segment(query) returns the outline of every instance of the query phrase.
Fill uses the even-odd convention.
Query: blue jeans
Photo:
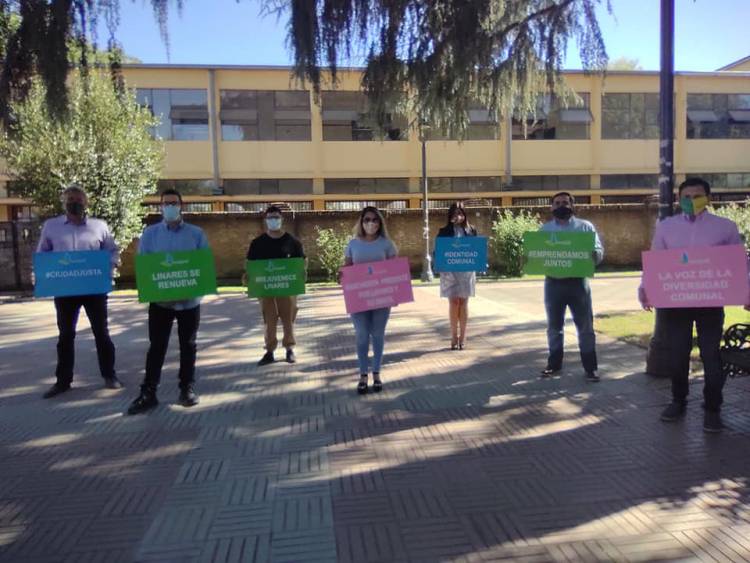
[[[547,332],[549,353],[548,362],[548,367],[556,370],[562,367],[563,357],[565,312],[569,306],[577,331],[581,359],[585,371],[589,372],[597,370],[597,363],[590,287],[587,278],[570,278],[558,279],[549,277],[545,279],[544,292],[544,298],[548,325]]]
[[[370,340],[372,341],[373,356],[372,369],[374,373],[380,373],[384,344],[384,335],[386,326],[390,313],[390,307],[383,308],[355,313],[351,315],[356,335],[356,348],[360,374],[368,374],[368,359]]]

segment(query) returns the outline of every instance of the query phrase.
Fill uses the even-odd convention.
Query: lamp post
[[[421,158],[422,166],[422,197],[423,223],[424,254],[422,264],[422,270],[421,279],[424,283],[433,281],[434,277],[431,264],[432,260],[430,251],[429,220],[428,191],[427,165],[426,154],[426,140],[425,131],[428,127],[425,122],[421,119],[420,124]]]

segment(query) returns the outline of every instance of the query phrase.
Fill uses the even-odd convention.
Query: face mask
[[[552,211],[553,216],[558,219],[563,220],[567,220],[573,215],[573,210],[569,207],[564,206],[556,208]]]
[[[73,202],[67,202],[65,207],[68,214],[75,216],[82,216],[84,212],[85,208],[83,204],[79,202],[71,201]]]
[[[164,219],[168,222],[174,222],[180,219],[181,212],[180,207],[176,205],[162,205],[162,214]]]
[[[680,198],[680,206],[683,212],[688,215],[698,215],[708,206],[708,200],[707,196],[699,196],[695,198],[684,197]]]
[[[282,218],[268,218],[265,220],[268,230],[273,231],[277,231],[281,229],[282,222]]]
[[[363,227],[365,232],[369,235],[373,235],[377,233],[380,227],[379,223],[375,223],[369,222],[371,223],[363,223]]]
[[[456,215],[452,217],[451,222],[454,224],[460,225],[464,223],[465,217],[462,215]]]

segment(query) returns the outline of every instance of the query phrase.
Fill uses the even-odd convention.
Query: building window
[[[311,135],[309,91],[265,91],[243,90],[222,90],[220,94],[221,106],[220,114],[222,137],[223,141],[311,141]]]
[[[206,90],[198,89],[136,89],[136,99],[140,104],[149,108],[153,115],[160,119],[160,123],[153,129],[152,134],[156,137],[166,140],[183,141],[204,141],[209,139],[209,119]]]
[[[325,201],[325,209],[328,211],[359,211],[367,206],[377,207],[378,209],[385,210],[400,210],[407,209],[407,200],[392,200],[388,201]]]
[[[457,192],[461,193],[468,192],[485,192],[500,191],[501,187],[501,178],[497,176],[489,176],[487,177],[434,177],[428,179],[428,187],[430,192],[437,193],[446,193]]]
[[[590,189],[590,176],[586,175],[547,175],[543,176],[513,176],[511,186],[504,189],[530,191],[567,191],[586,189]]]
[[[157,185],[158,193],[162,193],[165,189],[176,189],[182,196],[193,195],[200,195],[205,196],[216,195],[220,193],[215,187],[213,180],[169,180],[159,180]]]
[[[373,116],[368,113],[368,106],[366,97],[362,92],[346,91],[323,91],[321,97],[322,109],[323,141],[391,141],[406,140],[408,136],[408,122],[405,116],[398,114],[387,115],[386,124],[382,129],[378,127]]]
[[[324,190],[326,194],[383,194],[408,193],[408,178],[348,178],[346,179],[324,179]]]
[[[613,93],[602,95],[602,139],[654,139],[659,138],[659,93]]]
[[[709,182],[712,189],[741,189],[750,190],[750,172],[735,172],[731,173],[703,173],[687,174],[686,177],[699,177]]]
[[[0,243],[2,243],[6,242],[10,240],[10,238],[8,234],[8,230],[4,228],[0,228]]]
[[[313,191],[313,183],[311,179],[225,179],[223,183],[223,192],[227,195],[251,195],[274,194],[311,194]]]
[[[527,139],[532,140],[547,139],[570,140],[590,138],[590,123],[594,120],[590,110],[590,95],[586,92],[577,93],[580,98],[579,102],[572,101],[567,107],[555,96],[547,94],[538,96],[536,113],[525,118],[526,129],[524,133],[524,121],[522,117],[514,115],[512,122],[512,139],[517,140]]]
[[[750,138],[750,94],[687,94],[687,138],[692,139]]]
[[[658,188],[658,174],[608,174],[606,175],[601,175],[601,180],[600,187],[603,189],[654,189]]]
[[[0,198],[5,198],[9,197],[8,194],[8,184],[5,182],[0,182]]]
[[[227,202],[225,205],[225,211],[229,213],[241,213],[245,212],[262,213],[272,204],[277,204],[277,202],[267,201],[269,202]],[[300,211],[310,211],[313,209],[312,202],[308,201],[294,201],[292,202],[285,202],[285,208],[295,212]]]
[[[498,121],[494,115],[486,108],[478,104],[474,104],[469,110],[469,123],[467,128],[465,140],[496,140],[500,139]],[[431,128],[426,132],[426,139],[430,141],[443,140],[458,140],[447,136],[435,129]]]

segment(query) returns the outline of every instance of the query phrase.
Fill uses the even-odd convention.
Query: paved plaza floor
[[[425,561],[750,561],[750,377],[727,383],[724,417],[729,429],[717,436],[702,433],[701,379],[694,381],[687,417],[676,425],[658,422],[659,412],[670,399],[668,383],[642,374],[645,351],[601,336],[598,341],[602,382],[594,384],[584,381],[573,332],[567,332],[567,364],[560,377],[542,381],[537,375],[546,358],[541,282],[481,283],[472,302],[467,350],[450,352],[446,303],[433,285],[415,288],[416,303],[395,307],[388,328],[382,394],[357,397],[353,330],[337,288],[322,289],[300,298],[297,363],[255,367],[263,349],[258,304],[239,295],[221,295],[204,300],[199,338],[198,386],[202,404],[189,410],[176,405],[177,334],[170,349],[159,394],[162,404],[148,416],[127,417],[122,414],[139,389],[147,345],[146,309],[131,298],[110,298],[110,321],[123,391],[102,390],[86,316],[80,321],[74,390],[57,398],[43,401],[39,395],[53,382],[56,330],[53,304],[50,300],[0,303],[0,562],[86,562]],[[603,279],[593,282],[596,311],[633,310],[636,279]]]

